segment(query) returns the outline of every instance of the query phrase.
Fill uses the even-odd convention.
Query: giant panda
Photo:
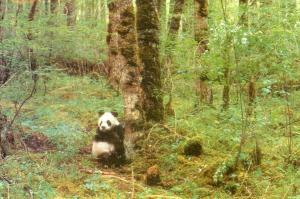
[[[117,113],[111,112],[99,112],[98,125],[96,131],[96,135],[94,136],[92,148],[92,153],[93,157],[97,158],[102,165],[110,167],[111,166],[119,166],[125,163],[126,159],[125,155],[124,138],[124,127],[120,123],[117,118]]]

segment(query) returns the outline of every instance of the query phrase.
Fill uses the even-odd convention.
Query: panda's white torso
[[[103,154],[106,153],[112,153],[115,149],[114,145],[111,144],[107,142],[99,142],[93,141],[92,150],[92,154],[94,157],[98,157],[98,156]]]

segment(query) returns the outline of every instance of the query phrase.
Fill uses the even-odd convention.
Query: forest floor
[[[16,149],[4,160],[0,160],[0,198],[154,198],[300,198],[300,133],[300,123],[296,122],[300,117],[300,92],[293,93],[293,123],[292,127],[293,137],[293,152],[290,163],[286,161],[288,153],[287,147],[288,139],[285,128],[285,108],[286,104],[283,98],[266,96],[258,99],[255,117],[249,118],[250,124],[246,131],[247,139],[242,151],[239,165],[236,170],[230,171],[232,161],[236,155],[240,141],[241,127],[241,110],[233,97],[231,108],[226,112],[219,111],[220,99],[215,98],[215,108],[209,107],[195,108],[194,103],[193,90],[187,86],[190,82],[183,80],[175,81],[174,103],[175,115],[166,121],[165,126],[155,125],[146,131],[147,136],[141,143],[133,162],[118,169],[102,169],[85,150],[90,147],[97,123],[97,111],[101,109],[122,111],[122,101],[120,96],[109,88],[104,80],[85,77],[70,76],[61,72],[53,72],[49,77],[45,85],[40,80],[37,92],[34,96],[24,107],[16,123],[13,131],[16,135]],[[14,112],[14,102],[25,98],[31,86],[20,83],[10,83],[5,88],[1,88],[0,99],[1,107],[6,114],[12,116]],[[204,153],[198,157],[190,157],[183,155],[182,148],[186,141],[196,137],[201,137]],[[146,171],[151,165],[158,165],[160,171],[162,184],[157,186],[146,186],[143,179]],[[261,164],[254,166],[251,157],[255,143],[256,136],[262,152]]]

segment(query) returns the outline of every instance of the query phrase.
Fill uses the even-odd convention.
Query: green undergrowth
[[[90,147],[97,121],[97,110],[115,110],[122,114],[122,100],[118,93],[111,90],[103,78],[96,79],[87,77],[69,76],[61,72],[56,71],[49,73],[45,86],[41,78],[39,82],[37,92],[24,107],[15,124],[14,132],[22,137],[37,132],[45,135],[56,145],[55,149],[40,153],[26,152],[23,148],[16,150],[0,164],[0,175],[9,181],[0,178],[0,198],[23,198],[32,195],[37,198],[198,198],[300,198],[300,174],[299,167],[296,163],[299,159],[299,123],[293,123],[293,156],[295,160],[295,164],[287,163],[286,158],[288,153],[287,146],[287,137],[284,130],[285,118],[284,112],[285,102],[281,97],[260,97],[255,110],[255,118],[248,118],[251,123],[247,130],[247,140],[240,156],[240,162],[236,170],[231,171],[232,165],[237,152],[242,128],[240,107],[234,103],[227,112],[220,111],[220,96],[215,96],[215,107],[194,106],[195,99],[192,89],[187,89],[182,79],[176,80],[174,102],[175,116],[169,117],[164,125],[154,124],[152,128],[145,130],[146,137],[139,142],[135,157],[132,162],[120,169],[104,169],[99,167],[89,154],[80,153],[81,148]],[[20,102],[27,96],[32,84],[24,84],[28,77],[25,73],[19,80],[12,83],[1,89],[0,97],[1,107],[5,113],[11,116],[14,110],[14,101]],[[158,186],[150,187],[144,184],[143,179],[147,168],[156,164],[160,169],[162,183]],[[192,138],[200,138],[203,149],[203,153],[198,157],[183,155],[183,147]],[[257,135],[262,154],[261,165],[251,167],[251,153],[254,143],[253,134]],[[296,91],[293,95],[293,118],[299,118],[299,103],[300,93]]]

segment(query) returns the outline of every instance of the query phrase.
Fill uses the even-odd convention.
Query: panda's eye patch
[[[107,122],[108,126],[111,126],[111,121],[108,120]]]

